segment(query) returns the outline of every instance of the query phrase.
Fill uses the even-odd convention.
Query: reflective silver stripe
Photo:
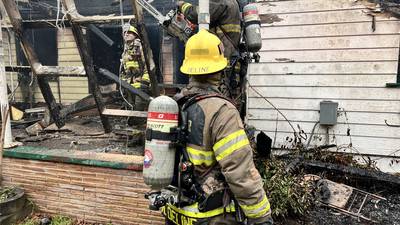
[[[213,147],[214,153],[215,151],[216,160],[219,161],[231,154],[235,151],[240,149],[245,146],[249,144],[249,142],[246,134],[244,130],[240,128],[240,130],[234,132],[230,134],[216,143]]]

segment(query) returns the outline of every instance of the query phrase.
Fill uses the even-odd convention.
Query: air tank
[[[171,128],[176,128],[178,125],[178,121],[179,107],[175,100],[166,96],[159,96],[151,101],[148,108],[148,112],[146,132],[146,136],[143,169],[143,174],[144,182],[154,190],[159,190],[166,187],[171,184],[174,175],[175,153],[176,152],[175,147],[171,145],[171,141],[166,138],[171,131]]]
[[[261,23],[256,4],[252,3],[243,7],[243,16],[245,31],[246,44],[249,51],[254,53],[259,51],[261,49],[262,45],[261,33],[261,29],[260,25]]]

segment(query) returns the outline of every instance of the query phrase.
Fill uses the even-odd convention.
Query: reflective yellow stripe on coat
[[[125,63],[125,67],[128,68],[139,68],[139,63],[136,61],[128,61],[126,62]]]
[[[186,11],[189,7],[193,6],[189,3],[184,3],[181,7],[181,11],[184,15]]]
[[[247,145],[249,145],[249,142],[246,134],[244,130],[242,129],[237,131],[230,134],[216,143],[213,147],[214,153],[216,157],[216,160],[219,161],[223,159],[231,154],[237,150],[238,150]]]
[[[218,26],[216,32],[219,33],[239,33],[241,32],[241,28],[240,24],[223,24],[222,26],[221,24],[219,28]]]
[[[213,165],[216,161],[215,160],[214,152],[210,151],[201,150],[195,149],[191,147],[187,147],[186,149],[189,156],[190,161],[195,165],[200,165],[205,164],[203,165],[209,166]]]
[[[248,218],[257,218],[262,216],[266,214],[270,209],[270,204],[266,196],[264,194],[264,197],[262,201],[256,204],[252,205],[240,205],[243,211]]]

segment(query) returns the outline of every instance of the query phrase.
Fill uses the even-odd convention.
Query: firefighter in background
[[[122,63],[121,75],[121,79],[122,79],[129,83],[135,88],[140,89],[145,92],[149,94],[149,90],[150,82],[149,75],[146,68],[142,48],[141,42],[137,28],[131,25],[125,25],[124,28],[124,50],[121,61]],[[129,104],[134,105],[134,109],[139,111],[143,111],[147,110],[147,102],[141,99],[140,97],[131,95],[130,93],[126,93]],[[130,125],[133,125],[135,122],[133,118],[130,118]],[[141,123],[144,119],[140,119]]]
[[[247,64],[240,60],[240,51],[239,46],[241,39],[241,16],[240,7],[237,0],[209,0],[210,20],[210,31],[218,36],[224,45],[224,55],[228,60],[228,65],[223,74],[218,88],[219,88],[223,95],[233,99],[238,109],[243,110],[245,96],[242,96],[244,85],[243,79],[247,69]],[[198,25],[198,6],[183,1],[179,1],[178,4],[179,11],[191,22]]]
[[[194,166],[194,178],[201,188],[201,192],[205,196],[205,200],[188,206],[179,208],[168,204],[163,210],[166,216],[167,224],[179,224],[176,218],[195,218],[193,224],[224,225],[240,225],[235,216],[240,212],[244,213],[249,225],[268,225],[272,224],[270,205],[266,195],[260,175],[253,162],[253,154],[238,111],[232,103],[223,97],[215,97],[219,94],[218,86],[222,71],[226,68],[228,63],[223,54],[222,43],[218,37],[205,30],[201,30],[189,39],[186,45],[184,62],[180,69],[182,73],[189,75],[190,79],[188,86],[180,94],[181,99],[198,94],[203,94],[211,96],[202,98],[191,105],[186,109],[189,127],[186,149],[190,161]],[[235,201],[241,210],[233,210],[231,206]],[[199,204],[209,210],[200,212],[198,208]],[[171,217],[171,210],[178,215],[182,216]]]
[[[231,60],[232,56],[239,54],[239,46],[241,34],[241,18],[240,14],[239,5],[236,0],[209,0],[210,4],[209,8],[210,12],[210,31],[218,36],[224,45],[224,56],[229,60]],[[198,24],[198,7],[191,4],[183,1],[179,1],[178,4],[179,11],[184,15],[186,19],[195,24]]]

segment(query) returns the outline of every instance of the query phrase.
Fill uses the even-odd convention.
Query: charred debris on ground
[[[306,224],[310,225],[333,224],[358,224],[400,224],[400,177],[379,171],[374,161],[367,157],[361,157],[361,163],[359,157],[349,154],[344,154],[334,145],[306,148],[307,144],[295,134],[293,138],[287,138],[288,146],[283,146],[284,154],[278,155],[272,155],[270,149],[264,147],[260,150],[260,144],[255,154],[255,161],[265,185],[265,189],[271,203],[273,216],[277,224]],[[347,148],[352,148],[351,142]],[[266,141],[267,146],[271,144]]]

